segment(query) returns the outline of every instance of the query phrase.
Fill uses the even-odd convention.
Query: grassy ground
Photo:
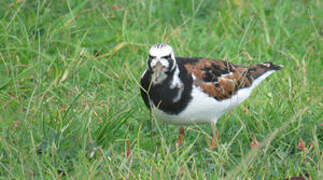
[[[257,1],[250,2],[245,0],[223,1],[204,0],[200,1],[175,1],[139,0],[135,1],[71,0],[50,1],[46,0],[0,1],[0,179],[52,179],[59,178],[88,179],[102,178],[121,179],[125,178],[136,179],[277,179],[308,174],[312,179],[322,179],[322,144],[323,140],[322,75],[323,64],[322,55],[322,2],[309,0]],[[269,61],[284,65],[285,69],[272,75],[259,87],[246,102],[220,119],[217,125],[219,136],[217,148],[210,150],[209,145],[211,128],[207,125],[190,126],[186,128],[186,137],[183,147],[176,149],[177,127],[161,123],[152,117],[140,98],[138,81],[144,69],[149,47],[158,42],[164,42],[172,45],[178,56],[201,56],[224,59],[246,65]],[[253,137],[257,138],[261,145],[251,149]],[[127,141],[132,153],[126,158]],[[299,142],[301,138],[306,144],[302,150]]]

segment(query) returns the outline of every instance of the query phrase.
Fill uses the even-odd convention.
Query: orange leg
[[[212,135],[211,145],[211,149],[212,148],[216,147],[217,143],[218,136],[218,132],[216,131],[215,135]]]
[[[211,122],[212,133],[211,148],[212,148],[216,147],[217,143],[218,135],[218,133],[216,129],[216,124],[213,122]]]
[[[184,129],[184,127],[180,127],[178,136],[177,145],[177,146],[181,145],[184,139],[185,134]]]
[[[129,157],[131,153],[130,141],[128,139],[126,142],[126,157]]]

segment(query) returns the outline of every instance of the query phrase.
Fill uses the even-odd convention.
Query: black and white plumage
[[[274,72],[278,70],[282,69],[283,65],[275,65],[270,62],[249,66],[236,65],[226,61],[204,58],[180,57],[175,57],[172,47],[166,44],[157,44],[152,46],[149,52],[147,67],[141,79],[141,95],[147,107],[155,114],[157,118],[168,123],[180,125],[184,125],[209,122],[215,124],[222,115],[238,105],[248,98],[254,88],[258,86],[260,82]]]

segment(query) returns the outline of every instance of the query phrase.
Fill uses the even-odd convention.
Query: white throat
[[[152,75],[152,83],[155,85],[160,84],[167,78],[167,74],[165,72],[161,72],[159,76],[158,76],[156,72],[155,71]]]

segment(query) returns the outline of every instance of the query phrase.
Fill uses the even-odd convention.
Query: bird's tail
[[[275,71],[279,70],[283,68],[283,65],[275,65],[271,62],[265,62],[263,63],[251,66],[248,69],[248,75],[252,77],[254,79],[256,79],[268,72],[271,71]]]

